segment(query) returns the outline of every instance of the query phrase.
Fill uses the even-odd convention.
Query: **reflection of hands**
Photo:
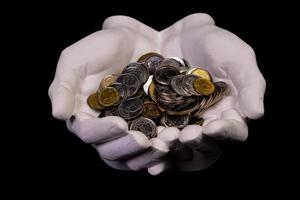
[[[160,173],[168,166],[163,157],[174,144],[180,135],[180,141],[193,149],[193,159],[176,162],[179,169],[188,170],[202,169],[208,166],[217,158],[219,150],[210,138],[228,138],[242,141],[247,138],[247,127],[244,121],[244,117],[255,118],[260,117],[263,113],[263,97],[265,86],[265,82],[256,65],[255,57],[251,48],[231,33],[214,26],[211,18],[204,14],[195,14],[187,17],[161,32],[156,31],[131,18],[118,16],[109,18],[104,22],[103,30],[92,34],[64,50],[61,55],[54,80],[49,89],[49,93],[52,103],[52,112],[54,117],[67,121],[68,128],[85,142],[93,144],[104,161],[112,167],[119,169],[131,169],[136,170],[146,168],[152,174]],[[177,128],[165,128],[159,127],[158,137],[149,141],[142,133],[135,131],[128,131],[127,123],[120,117],[112,117],[96,118],[98,114],[90,109],[86,103],[87,96],[96,90],[100,80],[106,75],[120,72],[127,63],[137,60],[139,56],[150,51],[161,53],[164,57],[176,56],[183,57],[190,61],[192,65],[197,65],[205,67],[212,73],[215,81],[223,80],[230,86],[231,94],[204,114],[205,123],[203,127],[192,125],[185,128],[180,134]]]

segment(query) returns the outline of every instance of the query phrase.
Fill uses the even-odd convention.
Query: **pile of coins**
[[[221,100],[223,96],[229,93],[226,83],[222,82],[213,82],[212,78],[208,71],[199,67],[192,67],[186,59],[182,58],[173,57],[165,59],[162,55],[151,52],[140,57],[137,62],[134,62],[127,65],[120,74],[107,75],[101,82],[97,91],[89,96],[87,100],[88,105],[94,110],[100,112],[99,117],[110,116],[120,116],[128,122],[130,130],[137,130],[142,132],[149,138],[157,137],[157,126],[160,125],[167,127],[172,127],[183,128],[189,124],[194,124],[203,125],[203,120],[202,115],[207,109]]]

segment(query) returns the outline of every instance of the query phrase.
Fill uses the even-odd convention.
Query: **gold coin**
[[[211,81],[212,79],[208,71],[201,68],[194,68],[190,69],[187,73],[188,74],[192,74],[197,76],[203,79]]]
[[[99,93],[101,89],[107,87],[115,82],[118,77],[118,75],[109,75],[105,77],[104,78],[100,83],[100,85],[98,91]]]
[[[120,97],[119,93],[116,88],[112,87],[106,87],[102,89],[101,89],[99,93],[98,94],[98,101],[102,106],[107,107],[115,105],[119,102],[120,98]]]
[[[161,115],[158,108],[156,103],[152,102],[144,102],[143,115],[144,117],[151,118],[157,118],[161,116]]]
[[[148,93],[151,98],[154,102],[157,102],[157,97],[156,99],[157,93],[156,95],[155,85],[153,81],[152,81],[149,86],[148,91]]]
[[[97,93],[93,93],[95,94],[91,94],[87,99],[87,103],[91,109],[98,111],[100,111],[102,108],[103,110],[103,108],[98,101],[98,98]]]
[[[199,78],[194,81],[193,86],[196,92],[198,92],[200,94],[205,95],[209,95],[213,93],[215,89],[215,88],[214,84],[210,81],[205,79],[203,79],[199,77]]]
[[[148,53],[147,53],[143,55],[139,58],[137,62],[144,62],[149,58],[154,56],[163,57],[159,54],[154,52],[150,52]]]

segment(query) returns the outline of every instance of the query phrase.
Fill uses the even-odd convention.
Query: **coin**
[[[188,62],[189,61],[184,58],[182,58],[183,61],[186,67],[186,68],[191,69],[191,64]]]
[[[142,63],[135,62],[128,64],[124,69],[121,74],[130,73],[131,73],[135,75],[139,78],[141,84],[145,83],[148,80],[149,74],[148,68]]]
[[[189,116],[187,115],[176,116],[174,115],[168,115],[166,112],[162,121],[163,122],[165,126],[170,127],[172,127],[183,128],[187,126],[189,122]]]
[[[123,101],[119,104],[118,109],[119,115],[125,119],[130,119],[138,117],[141,114],[143,110],[143,102],[141,99],[137,98],[129,98]]]
[[[219,81],[214,83],[216,87],[217,90],[224,95],[228,95],[229,93],[229,89],[226,83],[222,81]]]
[[[180,74],[179,69],[178,69],[174,67],[166,66],[162,66],[157,69],[155,74],[154,77],[155,81],[163,85],[170,85],[173,77]]]
[[[180,63],[179,69],[180,73],[184,73],[188,71],[191,67],[189,63],[185,59],[177,57],[169,57],[176,60]]]
[[[149,86],[148,91],[148,93],[151,98],[154,102],[158,102],[157,101],[156,95],[157,96],[154,82],[152,81]]]
[[[151,118],[157,118],[161,116],[161,115],[156,103],[154,102],[144,102],[144,106],[143,113],[142,113],[144,117]]]
[[[119,93],[119,94],[122,99],[126,99],[127,97],[128,92],[126,87],[122,84],[118,82],[115,82],[110,85],[108,86],[116,88]]]
[[[215,89],[215,88],[214,84],[210,81],[205,79],[203,79],[199,77],[199,78],[194,81],[193,86],[196,92],[198,92],[200,94],[205,95],[209,95],[213,93]]]
[[[143,117],[140,117],[131,122],[130,129],[130,130],[134,130],[139,131],[145,134],[149,139],[153,138],[157,136],[157,129],[156,125],[151,119]]]
[[[199,96],[200,94],[195,91],[193,85],[194,81],[198,78],[197,76],[192,74],[187,74],[189,75],[185,75],[182,80],[182,87],[186,92],[192,94],[190,95],[194,95]]]
[[[169,115],[184,115],[192,112],[199,108],[199,99],[195,97],[187,97],[184,101],[183,103],[174,104],[173,106],[169,107],[168,108],[166,111]]]
[[[139,58],[137,62],[132,62],[125,66],[120,74],[109,75],[103,78],[96,93],[89,96],[86,103],[94,110],[99,111],[99,117],[110,116],[119,116],[126,120],[131,130],[137,130],[143,132],[149,139],[157,135],[156,125],[160,124],[166,127],[172,127],[183,128],[190,124],[194,124],[202,126],[204,121],[202,117],[203,113],[217,103],[222,100],[223,96],[228,95],[230,91],[228,86],[225,82],[219,81],[214,83],[211,76],[207,70],[199,67],[191,67],[190,63],[186,59],[178,57],[171,57],[166,59],[158,53],[151,52],[143,55]]]
[[[102,106],[107,107],[111,106],[119,102],[120,98],[120,95],[116,88],[112,87],[106,87],[102,89],[101,89],[99,93],[97,94],[98,96],[98,101]]]
[[[90,95],[87,99],[87,103],[91,109],[98,111],[99,111],[105,107],[101,106],[99,102],[98,101],[98,97],[97,93],[94,93]]]
[[[104,77],[100,83],[100,85],[98,91],[98,92],[103,88],[108,86],[115,82],[118,77],[118,75],[109,75],[105,77]]]
[[[177,94],[172,88],[171,86],[166,85],[156,84],[155,87],[157,94],[161,96],[161,97],[166,96],[174,97],[175,98]]]
[[[174,59],[174,57],[172,58],[164,59],[164,60],[160,62],[159,67],[173,67],[177,69],[179,70],[177,71],[179,71],[181,64],[177,59]]]
[[[117,78],[116,82],[122,83],[128,90],[128,95],[126,96],[130,97],[134,95],[138,90],[140,86],[140,82],[138,78],[133,74],[129,73],[124,73],[126,74],[122,74]]]
[[[145,54],[140,57],[137,61],[138,62],[144,62],[148,60],[149,58],[153,57],[157,56],[155,57],[160,57],[162,60],[163,58],[160,54],[153,52],[149,52]]]
[[[138,62],[143,62],[149,70],[149,74],[151,75],[155,74],[156,69],[159,67],[159,63],[164,59],[161,55],[153,52],[151,52],[146,54],[145,54],[138,59]]]
[[[146,98],[146,96],[147,96],[142,87],[140,87],[140,89],[136,92],[137,93],[132,96],[134,98],[138,98],[142,99],[142,100]]]
[[[191,96],[191,94],[184,89],[182,85],[183,83],[183,78],[186,76],[181,74],[179,75],[177,75],[172,78],[171,82],[171,86],[176,93],[183,96]]]
[[[196,68],[192,68],[186,73],[189,74],[193,74],[203,79],[211,81],[211,79],[212,81],[211,76],[208,71],[198,67],[194,67]]]

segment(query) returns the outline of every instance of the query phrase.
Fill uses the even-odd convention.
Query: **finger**
[[[216,139],[228,139],[238,141],[244,141],[247,139],[248,133],[248,128],[246,124],[240,115],[237,110],[232,109],[228,109],[230,110],[223,111],[221,117],[221,119],[217,119],[213,121],[210,122],[204,126],[203,131],[205,135],[212,137]]]
[[[82,140],[87,143],[99,143],[109,141],[120,137],[129,134],[127,133],[128,127],[127,122],[123,119],[119,117],[115,116],[109,116],[101,118],[93,118],[82,120],[78,120],[75,115],[75,119],[68,120],[67,122],[67,126],[69,130],[77,135]]]
[[[151,141],[151,148],[144,153],[141,154],[127,161],[126,163],[129,168],[136,171],[139,170],[153,166],[156,163],[164,156],[169,152],[169,149],[167,145],[163,142],[156,138],[153,138],[149,141]]]
[[[101,157],[106,159],[109,160],[118,160],[127,158],[132,156],[140,152],[144,151],[150,147],[150,142],[146,136],[142,133],[138,131],[129,131],[128,135],[119,138],[112,141],[101,144],[96,147],[97,150]]]
[[[68,83],[69,82],[76,82],[76,77],[74,77],[69,79],[74,79],[67,82],[63,82],[53,81],[49,88],[49,89],[48,93],[52,104],[52,113],[53,117],[54,117],[61,120],[66,120],[70,118],[73,112],[75,104],[75,88],[71,86],[74,84]]]
[[[198,125],[190,125],[186,127],[181,131],[180,139],[179,137],[179,139],[181,143],[190,147],[194,149],[196,149],[200,151],[210,152],[214,152],[216,149],[216,145],[210,140],[204,136],[202,127]]]
[[[148,168],[148,173],[155,176],[156,175],[157,175],[170,168],[171,164],[168,161],[164,160],[163,160]]]
[[[170,147],[170,148],[174,148],[176,144],[177,140],[178,141],[180,130],[178,128],[174,127],[167,127],[160,131],[157,137],[157,138],[166,143],[166,145]]]
[[[162,130],[166,128],[163,126],[157,126],[157,130],[158,134],[159,135]]]
[[[266,84],[265,80],[261,77],[257,77],[257,75],[246,75],[249,77],[253,76],[252,77],[252,84],[249,84],[239,91],[239,106],[242,113],[249,118],[254,119],[256,119],[262,117],[264,113],[264,104],[263,100],[266,86]]]

